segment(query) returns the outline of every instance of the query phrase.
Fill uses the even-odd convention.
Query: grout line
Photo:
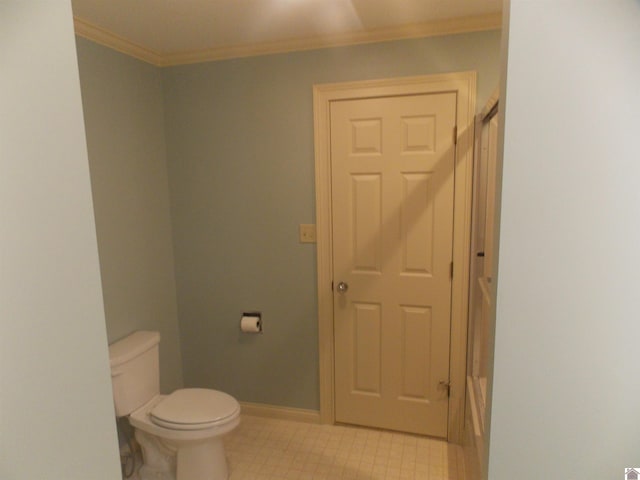
[[[241,425],[224,439],[231,472],[230,480],[266,480],[287,479],[306,480],[463,480],[464,468],[461,464],[463,456],[461,447],[448,444],[444,441],[420,436],[341,425],[330,425],[303,423],[295,421],[254,416],[243,414]]]

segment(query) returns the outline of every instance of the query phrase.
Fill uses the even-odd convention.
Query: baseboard
[[[241,412],[248,415],[286,420],[319,424],[320,422],[320,416],[319,411],[290,407],[279,406],[247,402],[239,402],[241,406]]]

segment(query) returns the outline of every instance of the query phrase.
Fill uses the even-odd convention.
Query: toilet
[[[232,396],[219,391],[201,388],[179,389],[168,395],[159,395],[159,333],[152,331],[137,331],[110,345],[109,350],[114,402],[117,417],[129,416],[129,422],[134,427],[136,439],[142,448],[143,464],[139,471],[140,480],[227,480],[229,475],[222,440],[223,435],[233,430],[240,423],[240,405]]]

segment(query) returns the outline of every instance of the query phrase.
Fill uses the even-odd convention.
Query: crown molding
[[[162,54],[141,46],[74,15],[75,34],[157,66],[172,66],[237,58],[343,46],[436,36],[500,29],[502,24],[502,15],[498,13],[484,15],[473,16],[422,23],[411,24],[398,27],[377,29],[367,31],[262,43],[222,47],[197,51],[170,53]]]
[[[165,64],[163,56],[156,52],[115,34],[105,29],[74,15],[74,29],[76,35],[82,37],[130,56],[157,66],[164,66]]]
[[[455,34],[479,31],[501,29],[502,17],[499,13],[493,14],[406,25],[399,27],[378,29],[367,31],[263,43],[263,44],[231,46],[192,52],[185,52],[165,55],[166,65],[176,65],[220,60],[243,57],[281,53],[352,45],[406,39]]]

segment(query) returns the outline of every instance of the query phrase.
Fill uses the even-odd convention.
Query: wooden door
[[[335,421],[447,437],[453,224],[456,93],[438,93],[335,101],[330,108],[334,293]]]

